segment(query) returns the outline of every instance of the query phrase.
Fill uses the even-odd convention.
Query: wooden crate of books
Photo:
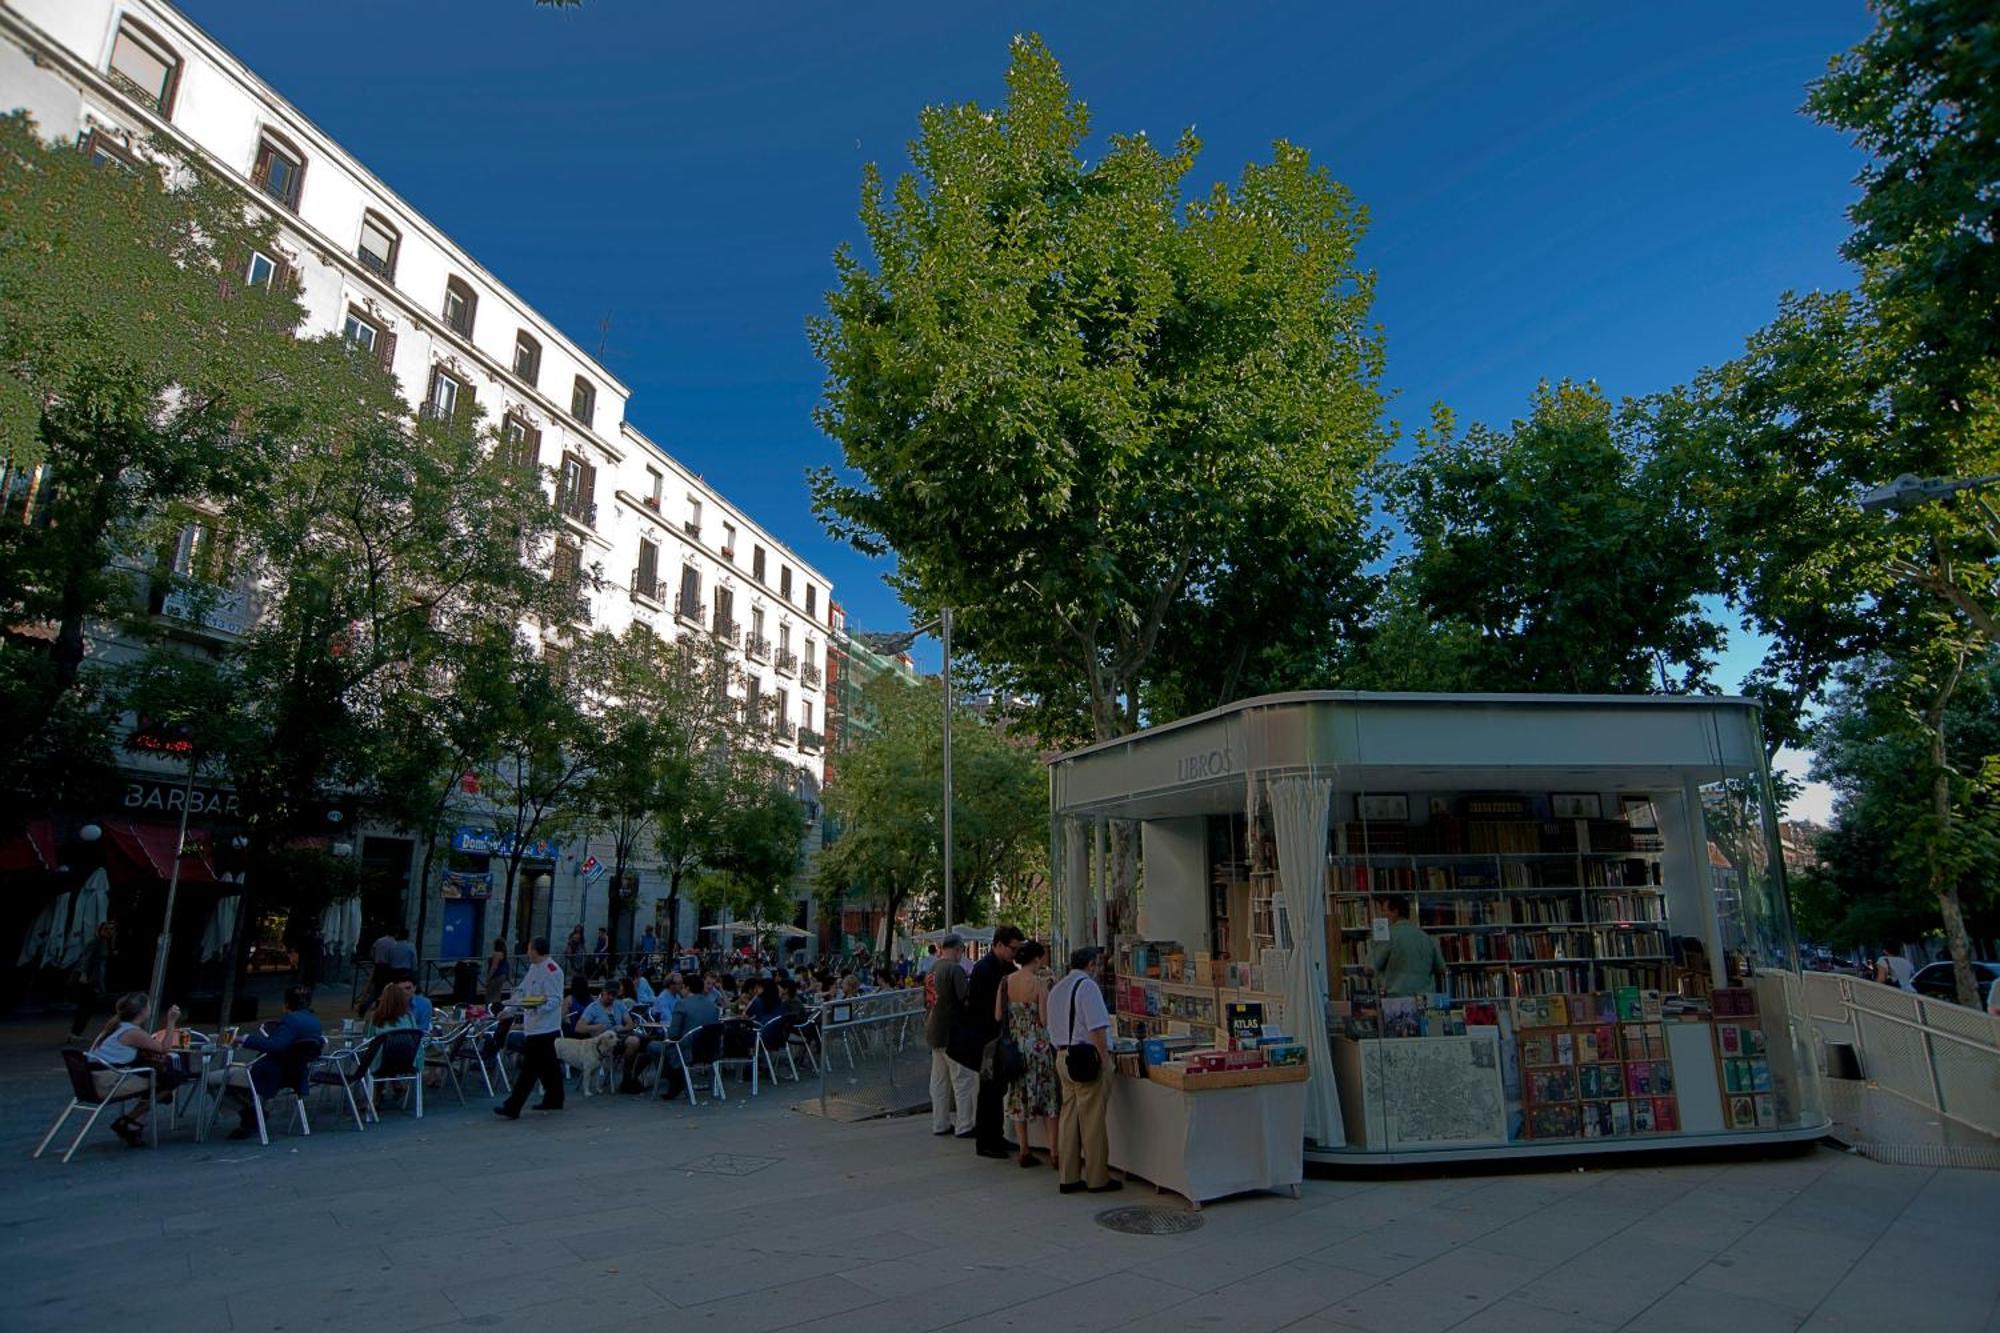
[[[1280,1066],[1204,1073],[1190,1070],[1185,1064],[1169,1063],[1149,1067],[1147,1077],[1162,1084],[1182,1091],[1197,1092],[1262,1085],[1304,1082],[1311,1076],[1308,1066]]]

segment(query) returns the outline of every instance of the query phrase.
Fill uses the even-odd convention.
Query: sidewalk
[[[1173,1236],[1120,1235],[1093,1220],[1107,1206],[1174,1203],[1136,1184],[1113,1198],[1057,1195],[1052,1172],[975,1159],[964,1143],[929,1136],[924,1118],[844,1124],[790,1111],[811,1082],[714,1107],[571,1094],[567,1110],[507,1123],[444,1093],[421,1123],[394,1111],[361,1134],[327,1107],[312,1138],[126,1149],[101,1130],[70,1167],[26,1156],[65,1096],[49,1042],[60,1024],[0,1027],[0,1265],[10,1330],[56,1330],[130,1322],[165,1331],[326,1328],[639,1330],[707,1326],[743,1333],[780,1329],[1215,1329],[1435,1333],[1440,1330],[1926,1329],[2000,1330],[2000,1173],[1885,1165],[1832,1150],[1752,1163],[1543,1172],[1398,1181],[1309,1179],[1301,1201],[1259,1196],[1209,1205],[1200,1230]]]

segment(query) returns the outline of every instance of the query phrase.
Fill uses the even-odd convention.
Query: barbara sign
[[[128,813],[158,813],[179,816],[184,802],[190,818],[241,818],[238,796],[232,792],[199,786],[190,788],[185,785],[148,780],[134,780],[126,783],[121,800],[121,808]]]

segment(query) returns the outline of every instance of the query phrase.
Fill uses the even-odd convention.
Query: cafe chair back
[[[345,1096],[358,1131],[365,1127],[356,1092],[357,1087],[365,1089],[364,1067],[360,1051],[354,1048],[343,1048],[326,1053],[309,1067],[308,1087],[338,1087]]]
[[[264,1053],[249,1063],[230,1066],[227,1072],[227,1086],[247,1090],[262,1146],[269,1146],[267,1104],[279,1096],[290,1094],[294,1099],[294,1125],[302,1136],[310,1136],[310,1122],[304,1101],[311,1085],[310,1076],[313,1066],[323,1055],[324,1041],[318,1038],[298,1040],[279,1054]],[[257,1086],[255,1070],[267,1061],[273,1062],[278,1072],[278,1084],[267,1097]]]
[[[402,1085],[413,1090],[406,1099],[416,1118],[421,1119],[424,1113],[422,1077],[419,1066],[419,1056],[425,1035],[412,1027],[381,1032],[369,1043],[368,1050],[374,1058],[363,1059],[364,1083],[369,1092],[370,1112],[379,1123],[379,1113],[373,1109],[373,1094],[378,1087]]]

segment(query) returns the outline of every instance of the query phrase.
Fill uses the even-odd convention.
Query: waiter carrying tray
[[[536,936],[528,945],[528,966],[522,979],[515,987],[503,1012],[521,1014],[524,1045],[522,1064],[509,1097],[493,1113],[517,1121],[532,1082],[540,1081],[542,1097],[533,1110],[561,1110],[565,1101],[562,1071],[555,1053],[555,1041],[560,1037],[565,977],[561,968],[548,954],[548,940]]]

